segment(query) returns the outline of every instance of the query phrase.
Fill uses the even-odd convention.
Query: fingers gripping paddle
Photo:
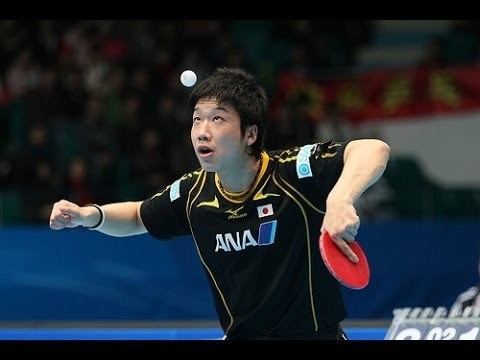
[[[353,263],[340,249],[331,238],[329,234],[325,231],[319,238],[319,247],[322,258],[327,268],[334,277],[343,285],[352,289],[362,289],[368,285],[370,276],[370,270],[366,256],[359,244],[355,241],[347,243],[351,249],[357,256],[359,260],[358,263]]]

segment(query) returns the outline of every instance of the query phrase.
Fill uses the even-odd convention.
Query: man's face
[[[196,105],[193,114],[193,119],[191,131],[191,139],[196,154],[202,168],[209,172],[216,172],[231,168],[245,155],[248,138],[242,136],[240,124],[240,116],[234,108],[228,105],[217,103],[216,99],[208,98],[201,98]]]

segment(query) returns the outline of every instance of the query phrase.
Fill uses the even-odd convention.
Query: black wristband
[[[87,204],[84,206],[91,206],[95,207],[99,211],[100,215],[99,221],[95,225],[90,227],[86,226],[84,227],[90,230],[95,230],[101,227],[103,224],[105,220],[105,214],[103,210],[99,205],[95,204]]]

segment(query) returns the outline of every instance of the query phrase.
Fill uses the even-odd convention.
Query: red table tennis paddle
[[[340,249],[331,238],[329,234],[325,231],[319,238],[319,247],[322,258],[327,268],[334,277],[343,285],[352,289],[362,289],[368,285],[370,277],[370,271],[368,262],[365,254],[359,244],[355,241],[347,243],[359,259],[359,263],[353,263]]]

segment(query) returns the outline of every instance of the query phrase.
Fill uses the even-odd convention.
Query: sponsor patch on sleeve
[[[171,202],[172,202],[180,197],[180,185],[181,179],[177,179],[174,183],[173,182],[170,188],[170,198]]]
[[[314,149],[317,144],[310,144],[302,147],[299,151],[296,161],[296,169],[297,175],[299,179],[307,177],[311,177],[313,176],[309,159],[311,155],[313,147]]]

